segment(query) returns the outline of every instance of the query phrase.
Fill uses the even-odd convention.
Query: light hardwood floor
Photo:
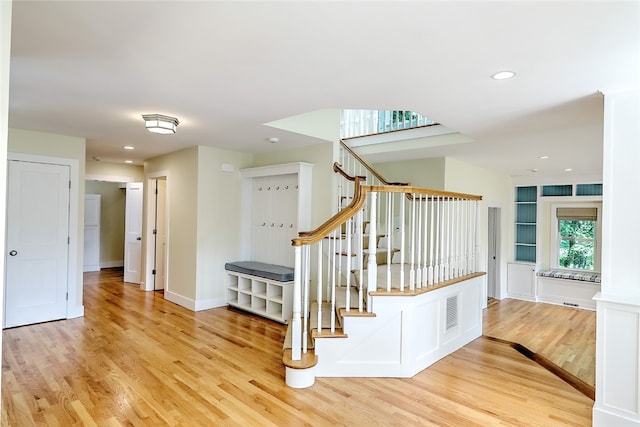
[[[333,425],[356,426],[523,426],[590,425],[592,401],[547,371],[503,343],[480,338],[410,379],[320,378],[313,387],[301,390],[286,388],[281,360],[281,349],[285,326],[258,317],[223,308],[194,313],[164,300],[161,293],[144,293],[134,285],[123,284],[118,270],[85,274],[85,317],[5,330],[3,334],[2,426],[20,426],[39,425],[62,426],[90,425],[107,426],[129,425],[140,426],[326,426]]]
[[[545,357],[553,363],[593,387],[595,386],[595,361],[596,315],[594,311],[541,303],[533,303],[512,299],[505,299],[496,304],[491,304],[484,313],[483,324],[483,334],[524,345],[530,350]]]

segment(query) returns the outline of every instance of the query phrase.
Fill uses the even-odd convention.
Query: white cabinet
[[[228,305],[236,307],[282,323],[287,323],[292,315],[292,307],[293,281],[287,282],[281,282],[249,275],[237,272],[227,271],[231,278],[231,282],[228,287]]]
[[[311,226],[312,164],[300,162],[243,169],[240,171],[243,178],[242,223],[242,237],[241,248],[243,260],[247,260],[290,267],[294,266],[294,255],[291,239],[298,237],[299,231],[309,231]]]
[[[531,301],[536,301],[535,274],[536,266],[532,263],[508,263],[507,268],[507,293],[508,297],[513,298]]]

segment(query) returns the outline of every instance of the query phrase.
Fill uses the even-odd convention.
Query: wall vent
[[[458,325],[458,305],[457,301],[458,299],[458,295],[447,298],[446,303],[446,331]]]

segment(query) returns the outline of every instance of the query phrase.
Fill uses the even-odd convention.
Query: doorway
[[[487,299],[500,298],[500,244],[501,238],[500,234],[501,226],[501,208],[495,207],[488,207],[488,224],[487,277]]]
[[[167,290],[168,286],[168,260],[169,256],[168,245],[169,237],[168,228],[169,214],[167,202],[168,188],[168,176],[164,173],[158,173],[157,175],[149,176],[147,180],[147,210],[146,267],[146,277],[144,290],[151,291]]]

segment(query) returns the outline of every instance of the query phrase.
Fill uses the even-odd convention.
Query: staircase
[[[317,377],[410,377],[480,335],[484,273],[476,272],[477,218],[479,196],[418,188],[405,183],[389,183],[343,143],[346,168],[336,163],[333,168],[342,177],[338,192],[339,199],[344,206],[331,218],[315,230],[301,233],[293,242],[295,253],[295,268],[293,313],[283,354],[287,385],[298,388],[311,386]]]

